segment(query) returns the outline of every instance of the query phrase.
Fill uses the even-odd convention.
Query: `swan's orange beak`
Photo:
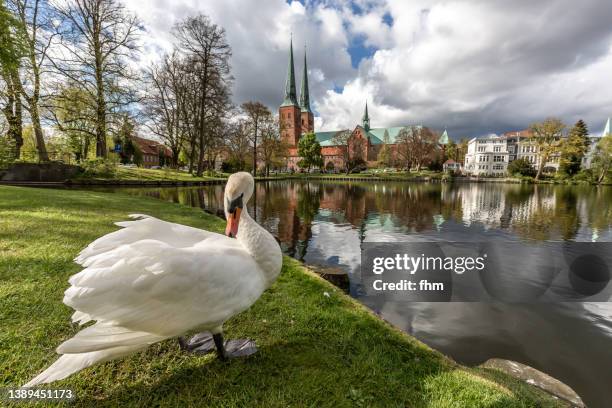
[[[240,216],[242,209],[239,207],[235,208],[233,213],[230,213],[227,222],[225,233],[229,238],[235,238],[237,234],[239,224]]]

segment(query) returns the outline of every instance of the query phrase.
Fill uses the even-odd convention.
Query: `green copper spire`
[[[607,135],[612,133],[611,128],[611,122],[610,118],[608,118],[602,135],[603,137],[607,136]]]
[[[449,144],[449,138],[446,128],[443,133],[440,137],[438,141],[439,144],[441,145],[445,145]]]
[[[371,130],[370,129],[370,121],[368,113],[367,101],[366,100],[364,115],[362,119],[363,124],[363,128],[367,131]]]
[[[309,99],[309,91],[308,80],[307,67],[306,50],[304,50],[304,64],[302,81],[301,85],[300,102],[301,112],[311,112],[310,104]]]
[[[290,52],[288,70],[285,89],[285,97],[283,102],[281,106],[287,106],[298,105],[297,103],[296,90],[294,68],[294,62],[293,55],[292,38],[290,44]]]

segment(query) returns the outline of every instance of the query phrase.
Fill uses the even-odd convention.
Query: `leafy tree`
[[[321,147],[316,138],[315,134],[311,132],[301,137],[298,143],[298,154],[302,159],[298,162],[298,166],[310,170],[311,167],[323,167],[323,158],[321,154]]]
[[[569,176],[572,176],[576,174],[580,171],[581,162],[588,147],[588,129],[584,121],[581,118],[571,129],[567,138],[563,142],[561,146],[560,169],[559,167],[560,172]]]
[[[7,135],[10,140],[5,143],[5,156],[12,152],[12,159],[18,159],[23,142],[23,126],[19,71],[22,58],[26,55],[27,47],[25,30],[18,19],[6,7],[4,0],[0,0],[0,100],[3,104],[1,110],[6,119],[7,127]]]
[[[91,96],[80,88],[66,85],[60,92],[53,104],[53,114],[57,128],[66,136],[70,149],[78,162],[88,159],[91,145],[95,142],[96,135],[95,112],[91,108],[90,100]]]
[[[603,183],[607,177],[608,178],[612,177],[612,154],[612,134],[608,134],[599,141],[596,147],[592,161],[592,169],[597,178],[597,183]]]
[[[528,176],[532,177],[536,175],[536,171],[529,161],[525,158],[521,158],[511,162],[508,166],[508,173],[512,175],[516,175],[516,174],[524,176]]]
[[[382,167],[391,167],[393,164],[393,160],[392,153],[390,145],[390,139],[388,133],[386,132],[383,138],[383,144],[379,151],[377,158],[378,165]]]
[[[123,164],[133,163],[141,167],[143,160],[142,152],[133,139],[135,125],[126,114],[125,116],[115,138],[115,143],[120,144],[121,146],[120,159]]]
[[[54,10],[58,15],[57,21],[62,21],[55,29],[61,38],[57,55],[52,61],[53,65],[59,76],[69,79],[73,84],[92,96],[89,100],[91,105],[89,110],[95,113],[93,120],[96,126],[96,156],[105,158],[108,152],[107,145],[108,130],[114,119],[114,115],[138,100],[135,84],[139,77],[131,67],[130,62],[134,59],[138,46],[137,37],[142,27],[137,18],[118,0],[75,0],[67,2],[54,2]]]
[[[10,0],[11,8],[19,20],[25,38],[26,52],[23,59],[22,80],[15,82],[31,120],[36,140],[36,146],[40,162],[49,160],[41,123],[41,102],[43,90],[43,72],[46,72],[45,68],[48,64],[48,53],[54,37],[50,34],[53,17],[46,0]]]
[[[554,153],[558,151],[562,136],[565,126],[562,121],[556,118],[547,118],[544,122],[532,124],[530,128],[533,134],[531,138],[535,143],[539,157],[539,164],[535,178],[537,181],[540,178],[544,168]]]

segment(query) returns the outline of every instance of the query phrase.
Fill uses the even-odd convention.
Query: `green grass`
[[[168,168],[158,169],[152,169],[142,168],[117,166],[114,176],[104,177],[96,176],[94,177],[82,176],[78,178],[83,179],[106,179],[132,181],[138,180],[149,181],[201,181],[222,178],[226,178],[226,176],[215,177],[207,176],[197,177],[187,172]]]
[[[221,362],[214,355],[194,356],[180,352],[175,341],[165,341],[126,359],[91,367],[52,386],[76,390],[77,400],[70,406],[145,407],[164,406],[285,407],[289,406],[338,407],[348,406],[471,407],[555,407],[561,404],[535,388],[497,372],[460,366],[376,317],[362,306],[293,260],[285,258],[282,274],[277,282],[252,308],[229,321],[225,327],[227,337],[249,336],[257,341],[260,351],[250,358]],[[56,359],[54,348],[79,330],[70,323],[71,310],[60,302],[70,275],[80,270],[71,260],[90,241],[117,228],[112,222],[125,219],[128,213],[145,213],[168,220],[207,229],[222,230],[222,221],[193,208],[146,198],[115,194],[66,190],[37,189],[0,186],[0,387],[21,385]]]

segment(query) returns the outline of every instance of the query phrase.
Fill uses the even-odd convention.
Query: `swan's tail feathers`
[[[82,330],[72,338],[64,342],[57,348],[57,352],[63,355],[48,368],[23,387],[30,387],[43,383],[48,383],[65,378],[72,374],[95,364],[117,359],[144,349],[152,344],[168,338],[168,337],[145,332],[134,331],[106,322],[99,322]]]
[[[48,383],[63,379],[73,374],[97,363],[100,363],[126,356],[147,347],[147,344],[135,346],[121,346],[98,351],[74,354],[65,354],[59,357],[53,364],[40,374],[23,386],[27,388],[35,386],[39,384]]]
[[[135,331],[119,326],[115,326],[110,323],[104,322],[99,322],[82,330],[59,346],[56,351],[60,354],[68,354],[85,353],[120,347],[147,346],[165,339],[169,337],[140,331]]]

